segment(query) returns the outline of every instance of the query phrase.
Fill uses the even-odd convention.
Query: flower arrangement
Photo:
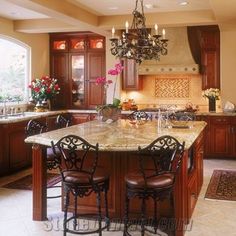
[[[106,107],[116,107],[116,108],[120,106],[120,100],[116,98],[115,97],[116,86],[118,77],[118,75],[120,75],[123,69],[123,67],[120,62],[115,64],[115,68],[109,69],[108,71],[108,75],[115,76],[116,76],[114,81],[113,96],[113,102],[112,104],[108,104],[102,105],[97,107],[97,110],[100,110]],[[104,87],[104,95],[106,95],[107,90],[109,86],[109,85],[113,83],[113,80],[108,80],[104,77],[98,77],[96,80],[96,84]],[[104,100],[104,96],[102,100],[103,102]]]
[[[45,101],[52,98],[57,94],[59,94],[60,88],[57,82],[57,80],[48,76],[42,76],[44,77],[34,79],[29,86],[30,90],[31,88],[31,93],[32,99],[36,102],[40,102]]]
[[[123,68],[121,64],[122,63],[116,63],[115,66],[116,67],[109,70],[108,71],[108,75],[115,76],[113,92],[113,103],[111,104],[104,104],[97,107],[98,115],[102,117],[102,121],[106,121],[109,120],[114,121],[118,120],[119,116],[121,112],[120,107],[120,100],[116,98],[115,97],[116,86],[118,75],[122,72]],[[104,95],[106,95],[107,90],[110,84],[113,83],[113,80],[108,80],[104,77],[100,77],[96,79],[97,86],[98,85],[100,85],[104,87]],[[103,100],[104,102],[104,97]]]
[[[207,89],[202,92],[202,96],[206,98],[211,99],[219,100],[220,98],[220,90],[217,88],[211,88]]]

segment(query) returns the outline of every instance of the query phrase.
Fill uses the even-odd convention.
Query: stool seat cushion
[[[88,173],[76,171],[70,170],[72,171],[68,171],[64,172],[64,181],[65,183],[80,184],[90,184],[90,176],[92,176]],[[100,169],[95,172],[93,176],[93,182],[96,183],[100,183],[105,181],[109,179],[109,175],[104,172],[104,171]]]
[[[174,182],[174,174],[170,173],[165,173],[158,175],[153,175],[155,174],[150,172],[152,171],[147,171],[146,173],[148,177],[147,178],[147,187],[155,189],[156,188],[166,188],[172,186]],[[140,188],[144,188],[145,186],[145,182],[143,176],[140,172],[136,171],[138,172],[132,172],[126,175],[125,178],[126,183],[133,186],[134,187]]]

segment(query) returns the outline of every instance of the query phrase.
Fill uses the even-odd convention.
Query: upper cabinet
[[[122,90],[138,90],[142,89],[142,76],[138,74],[138,64],[134,61],[136,60],[128,59],[124,59],[123,61],[122,59],[123,66],[124,68],[122,74]]]
[[[74,108],[81,109],[79,108],[91,109],[103,103],[103,87],[96,85],[96,78],[98,77],[105,76],[105,38],[102,36],[89,33],[55,33],[50,35],[50,75],[58,80],[61,89],[60,93],[54,102],[54,108],[58,109],[67,108]]]
[[[200,65],[201,75],[202,73],[202,89],[204,90],[210,88],[220,88],[220,34],[219,27],[215,25],[211,26],[198,26],[188,27],[188,34],[189,42],[193,57],[196,63]]]

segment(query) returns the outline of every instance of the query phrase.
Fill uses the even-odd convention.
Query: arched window
[[[23,43],[15,39],[1,35],[0,36],[0,102],[11,102],[24,103],[28,101],[28,86],[30,79],[30,58],[31,52],[30,47]]]

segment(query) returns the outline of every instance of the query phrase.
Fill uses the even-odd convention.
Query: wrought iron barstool
[[[173,136],[163,136],[158,138],[145,148],[138,147],[139,171],[129,173],[125,176],[126,188],[125,213],[124,222],[124,236],[131,235],[128,231],[132,223],[132,222],[129,218],[129,204],[131,199],[135,197],[141,199],[141,218],[136,221],[141,227],[141,235],[144,236],[146,230],[156,234],[158,229],[159,223],[157,216],[157,201],[161,201],[165,199],[170,199],[170,202],[173,209],[173,215],[175,218],[175,211],[173,191],[175,182],[176,173],[180,166],[183,154],[185,143],[180,144]],[[153,199],[154,207],[154,212],[152,220],[146,216],[146,202],[149,198]],[[175,232],[175,226],[171,231]],[[151,225],[153,227],[147,227]]]
[[[109,222],[107,193],[109,188],[109,176],[103,173],[105,171],[98,171],[97,169],[99,145],[92,145],[82,138],[74,135],[69,135],[62,138],[55,144],[52,141],[52,148],[60,164],[59,168],[61,172],[63,186],[65,194],[64,223],[63,222],[64,236],[68,233],[81,234],[90,234],[97,233],[101,236],[104,229],[109,228],[110,220]],[[78,198],[88,197],[91,193],[96,193],[97,199],[97,208],[98,210],[97,214],[79,214],[77,207]],[[87,216],[91,215],[98,221],[98,229],[87,231],[81,231],[78,226],[79,226],[77,221],[79,217]],[[101,192],[104,192],[105,218],[106,226],[102,226]],[[74,196],[74,211],[72,217],[68,218],[68,209],[70,202],[70,195]],[[71,221],[73,221],[73,229],[69,227]],[[56,151],[56,147],[60,151],[60,155]]]
[[[56,119],[56,126],[59,130],[59,128],[63,128],[67,127],[71,125],[71,118],[68,116],[66,116],[59,114]]]
[[[47,125],[37,120],[30,120],[27,124],[26,129],[25,127],[26,135],[29,136],[40,134],[47,131]],[[56,169],[58,168],[58,164],[55,160],[55,156],[51,148],[47,148],[46,152],[47,154],[47,159],[46,163],[47,167],[47,170],[51,170]],[[47,196],[48,199],[59,198],[61,197],[61,195],[58,195],[54,196]],[[49,188],[61,188],[61,186],[52,186],[50,187],[46,187]]]

